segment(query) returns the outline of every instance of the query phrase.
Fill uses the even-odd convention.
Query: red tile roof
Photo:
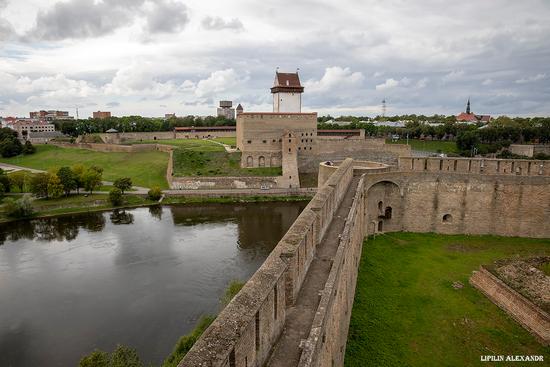
[[[462,122],[477,122],[478,120],[475,114],[471,113],[470,114],[462,112],[456,118],[457,121]]]
[[[283,92],[293,92],[302,93],[305,88],[301,85],[298,73],[284,73],[276,72],[276,75],[274,85],[271,89],[272,93]]]

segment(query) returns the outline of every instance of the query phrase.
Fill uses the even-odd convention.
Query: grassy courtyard
[[[459,151],[454,141],[441,141],[435,140],[431,141],[429,140],[409,139],[408,143],[413,150],[417,150],[438,153],[454,154],[458,154]],[[406,139],[401,139],[395,142],[388,138],[386,141],[387,144],[406,144]]]
[[[146,187],[158,186],[162,188],[167,188],[167,183],[165,178],[168,159],[168,154],[163,152],[141,152],[137,153],[99,152],[84,149],[72,148],[64,148],[51,145],[36,145],[37,151],[35,154],[10,158],[0,158],[0,162],[26,167],[43,170],[65,166],[71,166],[76,164],[91,165],[96,165],[104,169],[103,175],[103,179],[107,181],[113,181],[117,178],[124,177],[131,177],[134,185]]]
[[[487,364],[480,361],[480,355],[543,355],[545,360],[550,359],[550,348],[542,346],[525,330],[467,282],[472,271],[497,259],[550,254],[550,240],[481,236],[393,233],[370,238],[364,244],[350,326],[345,362],[345,366],[474,366]],[[457,281],[465,286],[457,290],[451,285]]]

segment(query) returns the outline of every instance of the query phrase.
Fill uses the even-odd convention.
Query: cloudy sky
[[[271,105],[270,88],[276,67],[283,71],[294,71],[299,68],[302,82],[306,87],[303,98],[304,110],[332,114],[375,115],[381,112],[381,99],[387,99],[389,113],[455,114],[464,110],[467,97],[471,98],[473,112],[497,115],[550,115],[550,0],[470,0],[454,1],[432,0],[261,0],[213,1],[209,0],[0,0],[0,116],[26,116],[30,110],[47,109],[79,110],[81,117],[87,117],[95,110],[110,110],[116,115],[140,114],[146,116],[162,116],[166,113],[214,115],[218,99],[230,99],[242,103],[247,111],[270,111]]]

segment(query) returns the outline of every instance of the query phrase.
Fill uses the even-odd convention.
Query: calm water
[[[156,207],[121,211],[68,216],[0,225],[0,367],[42,366],[76,367],[81,356],[97,348],[111,352],[118,342],[136,348],[144,362],[159,364],[171,351],[178,338],[192,329],[202,314],[219,312],[219,300],[229,282],[234,279],[246,280],[253,274],[304,207],[306,203],[262,203],[254,204]]]

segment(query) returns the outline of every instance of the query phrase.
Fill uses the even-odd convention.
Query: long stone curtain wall
[[[327,168],[322,175],[325,182],[260,268],[212,324],[180,363],[179,367],[197,366],[226,367],[264,366],[284,327],[288,308],[294,305],[317,247],[327,230],[346,192],[357,188],[351,186],[354,174],[361,176],[332,264],[328,278],[320,295],[319,303],[307,339],[301,341],[300,367],[343,366],[348,331],[363,240],[366,235],[378,232],[402,231],[452,233],[480,233],[535,237],[550,237],[550,173],[546,162],[534,161],[434,158],[400,158],[398,169],[347,160]]]
[[[338,169],[327,181],[300,215],[263,264],[237,295],[220,314],[179,364],[180,367],[189,366],[260,366],[266,361],[285,324],[286,309],[294,303],[315,252],[318,244],[328,227],[331,219],[348,189],[353,176],[352,159],[343,162]]]
[[[298,367],[337,366],[343,366],[352,307],[354,299],[358,268],[361,255],[362,245],[365,235],[365,202],[363,186],[364,182],[363,177],[359,183],[338,247],[327,282],[321,293],[321,298],[308,337],[302,344],[302,353]]]

